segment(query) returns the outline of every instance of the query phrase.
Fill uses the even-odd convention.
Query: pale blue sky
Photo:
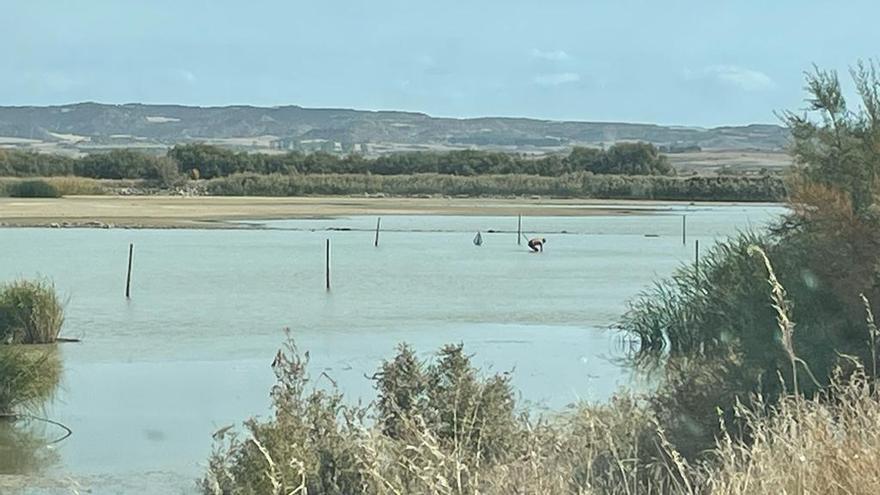
[[[802,107],[802,73],[813,63],[843,71],[858,59],[875,57],[880,46],[880,2],[787,0],[692,1],[486,0],[456,1],[375,0],[247,1],[0,0],[0,105],[57,104],[89,100],[111,103],[139,102],[208,105],[242,104],[413,110],[440,116],[522,116],[553,119],[645,122],[687,125],[718,125],[776,121],[773,110]]]

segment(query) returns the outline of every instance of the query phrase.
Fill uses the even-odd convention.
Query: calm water
[[[759,228],[783,211],[778,206],[674,206],[652,215],[524,218],[523,231],[548,238],[545,254],[532,254],[516,243],[516,217],[383,216],[379,248],[372,247],[375,217],[264,222],[265,229],[224,231],[15,229],[0,230],[0,280],[47,275],[69,300],[64,334],[84,341],[60,346],[65,368],[61,391],[46,413],[71,427],[75,434],[57,447],[59,461],[48,474],[61,480],[70,475],[95,493],[134,491],[182,493],[191,491],[211,448],[211,432],[254,415],[268,415],[268,391],[273,381],[269,365],[288,327],[301,349],[311,351],[313,377],[325,371],[352,400],[373,398],[371,383],[366,379],[401,340],[411,343],[425,357],[444,343],[463,342],[484,370],[514,370],[514,385],[535,408],[559,409],[579,399],[602,400],[619,388],[639,386],[614,363],[623,346],[607,328],[625,309],[625,301],[694,256],[694,239],[707,249],[714,240],[748,227]],[[128,244],[135,244],[132,300],[123,298]],[[324,291],[324,239],[332,242],[332,292]],[[689,246],[681,244],[681,214],[688,215]],[[483,247],[471,244],[477,230],[483,233]]]

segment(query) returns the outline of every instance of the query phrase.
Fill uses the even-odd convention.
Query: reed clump
[[[59,297],[53,284],[47,280],[29,280],[21,279],[0,286],[0,341],[17,344],[41,344],[54,343],[57,339],[64,322],[64,303]]]

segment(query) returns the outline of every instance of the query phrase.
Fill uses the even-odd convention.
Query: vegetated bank
[[[279,175],[239,174],[207,181],[206,188],[209,194],[224,196],[276,196],[384,194],[398,196],[411,196],[436,194],[454,196],[489,196],[494,197],[539,195],[544,197],[650,200],[776,202],[785,199],[784,181],[775,177],[690,177],[595,175],[588,173],[573,173],[555,177],[528,175],[497,175],[463,176],[435,174],[395,175],[339,174],[315,175]]]
[[[617,494],[630,493],[719,494],[834,493],[871,494],[880,492],[880,388],[877,383],[880,336],[872,313],[880,299],[880,81],[874,67],[860,65],[852,72],[863,104],[859,112],[848,110],[836,74],[818,71],[807,78],[812,115],[786,114],[795,141],[792,153],[800,167],[791,181],[790,214],[768,233],[745,233],[718,245],[695,266],[687,266],[635,299],[618,327],[640,343],[632,364],[659,377],[659,386],[651,394],[637,397],[622,395],[603,405],[579,404],[567,412],[543,418],[533,418],[517,409],[507,375],[484,376],[473,369],[460,346],[444,347],[432,361],[422,362],[405,346],[373,376],[379,397],[372,410],[344,406],[339,393],[310,386],[305,363],[293,349],[278,355],[273,365],[278,381],[271,393],[276,414],[268,420],[248,420],[242,437],[223,430],[202,486],[206,493],[394,493],[550,493]]]
[[[128,150],[117,150],[76,159],[49,155],[0,150],[0,177],[52,177],[50,183],[64,177],[119,181],[140,181],[133,185],[135,190],[179,190],[189,181],[191,190],[217,195],[289,196],[306,195],[343,195],[380,194],[406,196],[429,194],[481,196],[538,195],[573,198],[750,201],[779,201],[785,197],[785,187],[777,175],[751,176],[677,177],[665,156],[652,145],[643,143],[619,143],[606,150],[576,147],[569,154],[538,157],[483,151],[422,152],[385,155],[368,159],[356,154],[343,156],[320,152],[307,155],[295,152],[277,155],[238,153],[205,144],[177,145],[163,158]],[[61,184],[57,188],[60,194],[95,193],[96,184],[81,181]],[[8,179],[0,184],[0,194],[12,195],[18,181]],[[122,184],[96,183],[111,193]]]

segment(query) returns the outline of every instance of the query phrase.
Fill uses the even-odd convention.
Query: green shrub
[[[64,321],[64,311],[63,304],[57,295],[54,286],[50,282],[42,280],[31,281],[27,280],[19,280],[3,285],[0,289],[0,339],[7,342],[31,344],[51,343],[56,341]]]
[[[308,358],[301,357],[291,341],[286,352],[279,352],[272,366],[278,381],[271,393],[275,414],[274,419],[263,422],[252,419],[245,422],[248,438],[241,442],[235,435],[226,438],[221,432],[214,436],[220,442],[210,460],[208,475],[201,483],[206,493],[232,493],[253,494],[278,493],[278,484],[287,487],[302,486],[301,493],[342,495],[361,492],[362,479],[356,468],[354,453],[358,432],[356,418],[364,412],[358,408],[348,408],[342,404],[342,394],[309,388],[310,378],[307,373]]]
[[[512,493],[594,493],[596,487],[608,488],[607,493],[640,493],[640,487],[665,484],[666,472],[648,468],[656,449],[653,423],[645,402],[625,395],[601,406],[581,404],[566,413],[533,422],[526,413],[515,414],[515,402],[508,375],[481,376],[460,345],[444,346],[431,361],[421,362],[410,348],[402,344],[395,358],[382,364],[374,379],[378,392],[374,417],[362,406],[346,406],[340,393],[313,387],[306,371],[307,359],[301,358],[291,343],[285,352],[279,352],[273,364],[278,381],[271,394],[276,414],[269,421],[246,420],[246,438],[241,440],[226,427],[214,436],[219,441],[202,484],[204,493],[227,494],[298,493],[318,494],[467,493],[505,494]]]
[[[60,192],[54,185],[42,180],[26,180],[10,185],[7,193],[12,197],[23,198],[58,198],[62,196]]]

